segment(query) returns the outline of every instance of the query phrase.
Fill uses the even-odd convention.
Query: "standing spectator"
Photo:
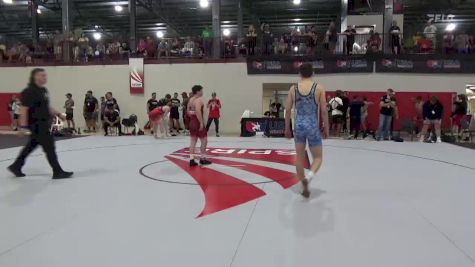
[[[147,115],[150,116],[150,112],[151,112],[158,107],[159,107],[159,102],[157,99],[156,93],[154,92],[151,97],[147,102],[146,108],[147,112]],[[155,128],[155,126],[153,120],[149,120],[148,124],[149,124],[151,131],[152,134],[156,134],[153,129]]]
[[[390,29],[389,28],[389,32],[391,36],[391,45],[392,53],[396,55],[399,55],[401,52],[401,30],[399,26],[398,27],[397,22],[398,21],[394,20]]]
[[[271,33],[269,24],[265,23],[262,23],[261,27],[262,37],[262,44],[261,53],[263,53],[265,55],[269,55],[272,53],[272,49],[273,37],[272,33]]]
[[[83,113],[86,123],[86,127],[89,128],[83,132],[91,132],[91,130],[96,133],[97,117],[97,113],[99,108],[97,99],[93,96],[93,92],[89,90],[86,95],[84,104]]]
[[[444,49],[446,54],[450,54],[454,52],[455,42],[455,36],[453,32],[447,32],[444,36],[443,42],[444,44]]]
[[[189,122],[188,117],[186,111],[186,109],[188,105],[189,100],[191,96],[191,94],[189,97],[188,93],[184,92],[182,92],[182,106],[183,114],[182,114],[185,131],[185,134],[188,134],[189,132]]]
[[[73,98],[72,100],[72,95],[73,94],[69,93],[65,95],[67,99],[65,102],[64,109],[65,107],[67,125],[70,129],[72,124],[72,129],[75,129],[74,112],[75,104]]]
[[[147,102],[147,114],[151,112],[153,110],[159,106],[159,101],[157,100],[157,96],[155,92],[153,93],[152,93],[151,97]]]
[[[350,125],[350,134],[353,134],[354,139],[358,139],[359,134],[361,126],[362,118],[362,110],[365,105],[366,104],[362,101],[356,96],[354,96],[353,100],[350,105],[349,109]]]
[[[338,37],[336,27],[334,22],[331,22],[328,29],[326,33],[328,41],[328,50],[331,54],[335,54]]]
[[[444,109],[442,105],[439,101],[437,97],[431,96],[429,101],[428,101],[423,105],[423,109],[424,125],[421,132],[420,140],[421,142],[425,141],[425,137],[427,133],[429,126],[433,125],[437,139],[437,143],[441,143],[441,123]]]
[[[332,98],[329,100],[329,104],[331,112],[331,124],[330,131],[333,131],[334,136],[340,136],[342,127],[343,119],[344,118],[343,113],[343,102],[341,96],[342,98],[343,93],[340,89],[336,91],[336,96]]]
[[[380,39],[379,33],[375,32],[372,29],[370,32],[370,37],[367,42],[368,50],[367,52],[370,54],[373,53],[379,53],[382,42],[381,37]]]
[[[452,132],[456,135],[460,137],[460,129],[462,125],[462,121],[466,118],[466,115],[468,111],[468,101],[467,96],[463,94],[459,94],[456,101],[454,102],[454,106],[452,114]]]
[[[461,33],[459,33],[455,38],[455,46],[458,54],[467,54],[469,53],[468,49],[469,43],[469,39],[468,35]]]
[[[123,135],[122,134],[120,122],[120,112],[119,110],[114,108],[114,104],[112,103],[107,103],[104,115],[104,121],[103,125],[104,133],[105,136],[108,136],[108,131],[109,127],[116,127],[118,131],[119,136]]]
[[[247,54],[250,55],[255,55],[255,50],[257,43],[257,34],[254,25],[250,25],[248,29],[248,31],[246,35],[247,41],[247,47],[248,49]]]
[[[105,121],[104,120],[104,115],[106,107],[106,103],[105,98],[106,97],[102,96],[100,98],[100,114],[101,122]]]
[[[373,102],[369,101],[368,101],[367,97],[363,97],[364,106],[362,107],[361,116],[361,129],[362,129],[364,134],[362,138],[366,138],[368,132],[367,121],[369,106],[374,104]]]
[[[346,30],[344,31],[344,35],[346,35],[346,39],[344,47],[346,56],[351,54],[353,50],[353,46],[355,42],[355,39],[356,31],[354,27],[355,26],[348,26]]]
[[[210,57],[212,54],[212,47],[214,35],[212,30],[208,27],[210,26],[206,26],[202,33],[201,37],[202,37],[204,44],[204,52],[205,56]]]
[[[437,28],[434,24],[434,20],[433,19],[429,19],[424,30],[424,37],[432,42],[432,48],[435,49],[436,49],[436,40]]]
[[[395,94],[393,89],[388,89],[386,95],[381,98],[379,106],[380,106],[380,116],[378,134],[377,140],[380,141],[383,137],[386,141],[390,139],[390,135],[391,125],[393,117],[396,107],[396,100],[394,96]]]
[[[97,57],[100,59],[104,59],[106,52],[106,48],[104,44],[100,42],[96,44],[95,55]]]
[[[138,44],[137,47],[137,54],[145,57],[147,56],[147,44],[145,40],[144,39],[140,39]]]
[[[15,100],[12,104],[13,116],[13,130],[16,131],[17,131],[20,124],[20,120],[21,108],[21,102],[19,98],[15,98]]]
[[[186,42],[185,43],[183,50],[185,56],[190,56],[191,58],[194,54],[195,46],[195,44],[191,37],[188,37]]]
[[[424,102],[422,96],[417,96],[415,100],[415,112],[416,112],[414,120],[416,133],[418,134],[422,128],[424,120],[424,110],[423,112]]]
[[[62,58],[62,53],[63,37],[62,33],[58,30],[56,30],[53,41],[54,45],[54,51],[55,59],[57,60],[61,60]]]
[[[275,97],[274,102],[270,104],[270,108],[271,114],[274,118],[279,118],[280,116],[280,111],[282,107],[282,105],[279,100],[278,95],[276,90],[275,95]]]
[[[307,43],[307,54],[311,55],[315,55],[316,54],[317,40],[317,33],[316,33],[314,28],[310,26],[309,25],[306,29]]]
[[[221,103],[219,99],[217,99],[217,95],[214,91],[212,94],[212,98],[208,101],[208,105],[207,106],[209,110],[209,114],[206,128],[208,132],[212,122],[213,120],[215,124],[216,136],[216,137],[220,137],[219,130],[219,123],[220,115]]]
[[[169,57],[170,53],[170,49],[168,43],[165,39],[162,39],[158,45],[158,58],[160,58],[164,53],[165,57]]]
[[[179,109],[181,105],[181,101],[178,98],[178,93],[175,92],[173,97],[171,100],[171,104],[172,104],[170,112],[170,121],[172,133],[172,136],[176,136],[180,131],[181,128],[180,123],[180,118]]]
[[[348,132],[350,130],[348,124],[349,124],[349,120],[348,111],[350,104],[350,100],[348,96],[350,94],[346,91],[344,91],[341,95],[340,97],[342,101],[343,105],[342,104],[343,120],[343,127],[344,132]]]
[[[89,40],[87,36],[83,33],[78,40],[79,53],[79,57],[83,59],[85,63],[86,62],[88,61],[87,53],[88,55]]]
[[[146,39],[146,45],[147,57],[151,58],[155,58],[156,56],[157,45],[156,45],[154,40],[149,36],[147,36]]]
[[[16,99],[17,97],[13,95],[8,103],[8,112],[10,116],[11,124],[11,129],[14,130],[16,128],[14,122],[15,122],[14,115],[14,108],[13,106],[16,101]]]

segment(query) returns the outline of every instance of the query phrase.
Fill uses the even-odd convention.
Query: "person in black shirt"
[[[441,123],[443,115],[444,110],[443,106],[440,102],[436,96],[431,96],[429,100],[423,105],[423,109],[424,125],[421,131],[421,135],[420,140],[421,142],[425,141],[425,137],[428,130],[429,126],[433,125],[437,138],[437,143],[441,143]]]
[[[342,101],[342,106],[343,118],[342,127],[344,131],[344,132],[349,133],[347,132],[351,129],[348,129],[349,119],[348,112],[350,104],[350,100],[348,96],[349,95],[348,91],[344,91],[340,97]]]
[[[120,111],[120,109],[117,101],[113,96],[111,92],[107,92],[105,96],[106,98],[106,106],[110,105],[111,103],[114,107],[114,109],[116,109]]]
[[[391,46],[393,54],[395,54],[397,55],[401,53],[401,39],[400,41],[401,30],[398,26],[396,21],[393,21],[391,28],[389,30],[391,37]]]
[[[120,111],[114,107],[116,105],[111,102],[107,104],[104,114],[104,120],[103,127],[105,135],[106,136],[108,136],[108,131],[109,127],[115,127],[119,130],[118,131],[120,137],[122,135],[120,121]]]
[[[172,108],[171,106],[170,117],[171,121],[170,121],[172,128],[171,126],[172,132],[173,130],[172,136],[174,136],[178,133],[179,133],[181,126],[180,127],[180,122],[179,107],[181,106],[181,102],[178,98],[178,93],[174,93],[174,97],[171,100]]]
[[[350,55],[353,50],[353,46],[355,42],[355,39],[356,31],[353,26],[348,26],[344,33],[346,36],[346,40],[344,48],[345,50],[346,55]]]
[[[94,97],[92,91],[88,91],[85,98],[84,105],[83,114],[86,121],[86,125],[88,129],[88,130],[84,132],[91,132],[91,128],[94,133],[96,130],[97,120],[99,107],[97,99]]]
[[[147,109],[147,115],[149,115],[151,111],[152,111],[156,108],[160,106],[159,102],[157,99],[156,92],[152,93],[151,100],[150,98],[147,102],[146,111]],[[149,125],[151,130],[151,133],[154,134],[154,129],[153,131],[154,127],[152,119],[151,121],[150,119],[147,125]]]
[[[354,134],[353,135],[354,139],[358,139],[359,134],[361,126],[362,118],[361,120],[362,110],[364,106],[366,104],[362,101],[356,96],[355,96],[350,104],[349,111],[350,125],[351,131],[349,132]]]
[[[397,108],[396,104],[396,100],[394,96],[394,89],[388,89],[386,95],[381,98],[380,103],[380,116],[377,141],[383,138],[389,141],[390,135],[390,131],[393,115],[398,111],[394,110]]]
[[[281,117],[280,116],[280,111],[282,107],[282,105],[279,100],[278,95],[276,90],[275,94],[275,98],[274,102],[270,104],[270,109],[272,116],[272,117],[277,118]]]
[[[53,179],[57,179],[70,178],[74,172],[65,172],[59,164],[55,150],[55,142],[50,131],[53,115],[65,119],[63,115],[50,107],[48,91],[44,86],[47,82],[47,75],[44,69],[36,68],[31,71],[29,86],[21,92],[21,100],[22,104],[20,120],[21,129],[29,129],[31,133],[29,140],[13,164],[7,168],[17,177],[24,177],[25,175],[21,170],[28,155],[32,153],[38,145],[41,145],[45,153],[49,163],[53,170]]]
[[[147,114],[151,112],[153,110],[159,106],[159,101],[157,100],[156,93],[152,93],[152,97],[147,102]]]
[[[8,111],[10,115],[11,123],[11,128],[14,129],[16,128],[14,124],[15,121],[14,116],[14,111],[13,106],[16,101],[16,96],[12,96],[10,101],[8,103]]]

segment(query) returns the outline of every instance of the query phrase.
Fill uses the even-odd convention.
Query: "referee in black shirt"
[[[70,178],[74,172],[65,172],[59,164],[55,150],[55,143],[50,131],[52,120],[52,116],[58,116],[64,119],[60,113],[50,107],[48,92],[44,86],[47,82],[47,75],[44,69],[36,68],[32,70],[29,83],[27,88],[22,91],[21,98],[22,106],[21,110],[20,121],[21,128],[30,130],[31,134],[28,142],[22,150],[14,163],[7,168],[17,177],[24,177],[25,175],[21,170],[28,155],[33,152],[38,145],[41,145],[53,170],[53,179],[59,179]]]

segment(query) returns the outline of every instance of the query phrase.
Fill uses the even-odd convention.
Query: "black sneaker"
[[[192,161],[191,159],[189,163],[190,167],[193,167],[198,166],[198,162],[197,164],[196,162],[193,158]]]
[[[53,175],[52,179],[63,179],[70,178],[72,177],[74,173],[72,172],[66,172],[64,171]]]
[[[203,165],[209,165],[213,163],[207,160],[208,159],[202,158],[204,159],[200,159],[200,164]]]
[[[7,168],[14,176],[19,178],[20,177],[24,177],[26,176],[21,170],[17,168],[12,165],[8,166]]]

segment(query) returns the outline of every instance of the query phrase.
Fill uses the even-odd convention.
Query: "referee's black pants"
[[[60,165],[58,161],[55,149],[55,142],[53,137],[50,131],[50,123],[39,123],[33,125],[29,127],[31,134],[28,142],[22,150],[16,160],[12,166],[20,170],[25,163],[27,157],[36,149],[38,145],[42,145],[41,146],[46,155],[48,161],[53,170],[53,173],[56,174],[63,172],[63,170]]]

